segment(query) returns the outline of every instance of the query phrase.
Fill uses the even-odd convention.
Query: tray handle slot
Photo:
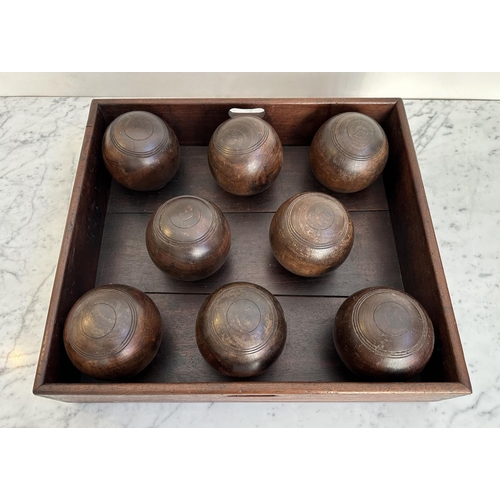
[[[265,112],[264,108],[254,108],[250,109],[236,108],[231,108],[228,113],[231,118],[233,117],[242,116],[255,116],[260,118],[264,118],[265,114]]]

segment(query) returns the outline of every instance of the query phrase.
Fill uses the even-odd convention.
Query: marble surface
[[[500,101],[404,101],[410,124],[474,391],[470,396],[434,403],[286,403],[236,403],[142,404],[130,403],[100,404],[67,404],[32,396],[32,386],[74,177],[90,102],[89,98],[0,98],[0,427],[358,427],[497,427],[500,423],[500,307],[499,270],[500,190]]]

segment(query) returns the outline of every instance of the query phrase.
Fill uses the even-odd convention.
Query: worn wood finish
[[[351,218],[343,205],[334,198],[323,193],[308,192],[297,195],[286,201],[274,215],[270,225],[269,234],[270,245],[274,255],[280,264],[292,273],[305,277],[317,277],[330,272],[339,267],[346,259],[352,249],[354,237],[354,229]]]
[[[432,323],[426,312],[414,298],[402,291],[381,287],[372,287],[357,292],[344,301],[336,315],[333,330],[333,337],[336,350],[345,365],[354,373],[368,380],[407,380],[421,372],[430,359],[434,345],[434,333]]]
[[[432,401],[470,394],[471,388],[456,325],[402,101],[397,99],[186,99],[130,100],[96,100],[92,103],[64,237],[34,385],[34,394],[66,401]],[[324,277],[311,279],[296,277],[282,268],[272,256],[266,234],[274,211],[282,202],[301,191],[301,182],[310,190],[326,192],[313,177],[309,167],[309,145],[320,126],[333,115],[355,110],[375,118],[383,127],[391,144],[389,160],[383,174],[384,187],[379,179],[364,192],[337,198],[349,208],[356,232],[367,235],[357,239],[346,262],[332,274],[333,282]],[[95,285],[112,276],[126,283],[127,278],[137,281],[144,271],[148,277],[141,290],[170,292],[150,295],[160,308],[165,326],[162,346],[152,363],[128,383],[104,383],[81,376],[64,352],[62,331],[66,316],[76,300]],[[362,382],[350,373],[336,354],[331,333],[334,315],[344,297],[371,284],[406,289],[427,309],[435,329],[436,347],[430,361],[417,379],[407,382]],[[257,282],[276,294],[281,288],[291,295],[279,296],[289,326],[287,342],[280,358],[267,371],[251,380],[231,380],[210,368],[198,351],[194,333],[196,313],[207,295],[228,278]],[[210,278],[173,291],[170,279],[156,269],[147,256],[139,268],[135,239],[144,236],[147,219],[166,199],[181,194],[202,195],[211,191],[213,195],[204,197],[221,205],[234,231],[232,252],[225,266]],[[172,125],[187,159],[176,176],[160,193],[134,193],[141,197],[140,203],[113,182],[102,249],[101,244],[110,179],[100,156],[100,143],[106,127],[117,116],[131,110],[151,111]],[[227,194],[213,181],[206,181],[206,149],[212,133],[226,118],[230,107],[265,107],[267,120],[278,133],[284,146],[284,162],[281,174],[269,189],[248,199]],[[109,236],[123,237],[123,251],[110,244]],[[106,276],[103,263],[112,263],[112,270]],[[264,270],[266,260],[261,257],[266,250],[268,270]],[[167,348],[174,347],[175,354],[167,355]],[[386,211],[384,186],[390,209]],[[147,265],[161,274],[149,273]],[[124,257],[128,266],[119,262]],[[137,273],[129,273],[135,265]]]
[[[161,270],[177,280],[192,281],[203,279],[218,271],[225,262],[229,253],[231,245],[231,232],[227,219],[216,205],[202,198],[190,196],[179,196],[165,202],[150,218],[147,226],[145,242],[147,251],[154,264]]]
[[[115,180],[127,188],[140,191],[150,191],[160,189],[166,185],[176,173],[179,165],[179,145],[176,135],[170,126],[154,114],[141,111],[133,111],[123,114],[116,118],[107,128],[104,135],[102,145],[102,152],[105,165]]]
[[[387,162],[389,145],[383,129],[375,120],[361,113],[349,112],[332,117],[323,124],[315,135],[311,144],[310,155],[312,171],[321,184],[335,192],[342,193],[355,193],[368,187],[380,176]]]
[[[205,359],[214,369],[227,376],[245,378],[254,377],[263,373],[279,358],[285,345],[287,333],[287,326],[282,307],[277,299],[263,287],[252,283],[239,282],[224,285],[207,297],[198,311],[196,326],[196,339],[199,350]]]
[[[232,194],[240,196],[253,196],[269,188],[280,173],[283,161],[283,151],[281,142],[279,137],[271,125],[261,118],[254,116],[237,116],[224,121],[214,132],[210,140],[208,148],[208,163],[212,174],[217,183],[226,191]]]
[[[68,314],[64,329],[64,343],[66,351],[73,364],[84,374],[103,380],[115,380],[126,379],[137,374],[147,366],[157,353],[162,337],[161,316],[154,302],[145,294],[139,290],[125,285],[108,285],[91,290],[79,298]]]
[[[149,214],[108,214],[102,243],[100,263],[96,281],[97,286],[110,283],[123,282],[147,292],[180,293],[210,293],[226,283],[237,281],[248,281],[259,284],[274,294],[285,295],[347,296],[362,288],[379,285],[403,289],[394,241],[388,212],[352,212],[351,216],[355,231],[354,243],[350,254],[341,266],[332,272],[319,277],[307,278],[295,275],[284,268],[274,257],[269,240],[269,229],[274,213],[226,213],[231,230],[231,250],[226,262],[219,271],[204,279],[196,282],[188,282],[172,279],[154,265],[149,257],[144,243]]]
[[[309,147],[301,146],[284,146],[283,151],[284,159],[280,174],[270,187],[261,193],[250,197],[232,195],[221,188],[211,174],[208,164],[206,146],[181,146],[180,155],[180,166],[174,178],[162,189],[158,191],[143,193],[139,197],[135,192],[125,188],[115,182],[112,183],[107,213],[152,213],[165,201],[180,194],[198,196],[209,200],[217,205],[223,212],[273,212],[288,199],[297,194],[307,191],[331,193],[316,180],[309,166]],[[383,180],[379,178],[375,183],[363,191],[353,194],[333,194],[350,211],[388,210]]]

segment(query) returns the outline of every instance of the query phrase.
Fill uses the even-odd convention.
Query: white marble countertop
[[[500,101],[404,101],[407,112],[473,387],[473,395],[435,403],[187,403],[181,404],[161,403],[68,404],[33,396],[32,387],[74,177],[91,98],[25,98],[0,98],[0,222],[0,427],[7,427],[296,427],[497,427],[500,423],[500,290],[499,286],[500,248],[498,237],[500,222]]]

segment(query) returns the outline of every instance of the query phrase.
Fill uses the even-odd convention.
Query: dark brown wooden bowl
[[[216,129],[210,140],[208,148],[208,161],[211,172],[218,184],[225,190],[235,195],[248,196],[262,192],[272,184],[280,172],[283,160],[283,153],[282,146],[279,136],[271,125],[261,118],[254,116],[237,116],[227,120]]]
[[[216,205],[202,198],[187,195],[173,198],[164,203],[150,218],[146,232],[146,244],[149,255],[156,266],[174,278],[186,281],[200,280],[209,276],[217,271],[223,265],[227,258],[231,247],[231,234],[229,224],[226,218]]]
[[[199,350],[207,362],[222,374],[235,377],[252,377],[265,371],[278,359],[285,345],[287,331],[287,327],[282,307],[273,295],[263,287],[251,283],[237,282],[224,285],[210,295],[203,303],[198,313],[196,325],[196,337]]]
[[[65,324],[63,337],[66,351],[73,365],[83,373],[92,377],[105,380],[118,380],[128,378],[139,373],[152,361],[159,349],[162,337],[161,316],[154,302],[140,290],[124,285],[106,285],[91,290],[78,299],[68,314]]]
[[[372,287],[358,291],[343,302],[336,315],[333,334],[334,343],[340,358],[353,373],[370,379],[395,381],[409,379],[421,372],[429,360],[434,349],[434,331],[432,323],[426,311],[415,299],[406,293],[395,289],[380,287]]]
[[[151,113],[143,111],[132,111],[119,116],[108,126],[103,137],[102,148],[103,159],[108,170],[117,182],[130,189],[140,191],[149,191],[161,189],[170,181],[177,171],[179,164],[179,144],[175,133],[171,127],[159,117]]]
[[[292,273],[306,277],[316,277],[327,273],[339,267],[348,256],[352,248],[354,237],[354,228],[348,212],[340,202],[331,196],[321,193],[310,192],[299,194],[291,198],[281,205],[275,214],[270,224],[269,235],[271,247],[274,255],[280,264]]]
[[[335,116],[326,121],[316,133],[311,144],[310,153],[311,168],[318,181],[330,190],[340,193],[353,193],[364,189],[373,183],[379,176],[385,167],[388,157],[388,141],[385,133],[381,126],[373,119],[361,113],[353,112],[347,112]]]

